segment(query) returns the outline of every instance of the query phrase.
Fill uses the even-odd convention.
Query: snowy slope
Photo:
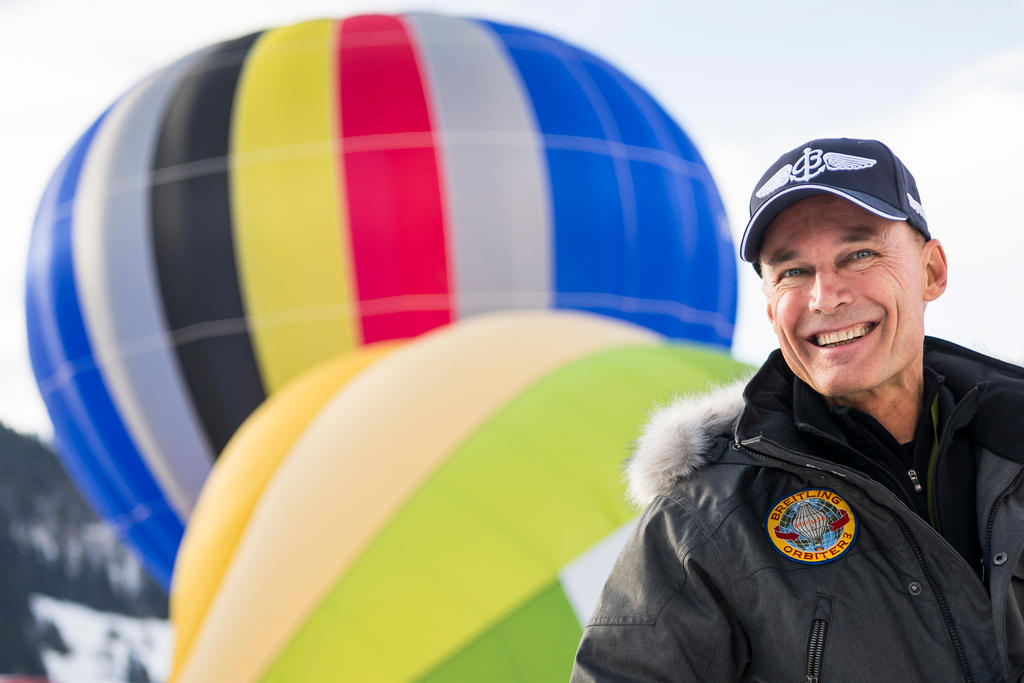
[[[59,600],[40,594],[33,594],[30,599],[31,609],[38,623],[52,622],[66,647],[49,645],[41,651],[42,659],[51,680],[58,683],[108,683],[119,682],[164,681],[169,673],[173,641],[173,629],[167,621],[151,618],[136,618],[101,612],[71,602]]]

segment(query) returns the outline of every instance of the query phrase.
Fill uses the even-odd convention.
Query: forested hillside
[[[99,612],[136,617],[166,617],[167,598],[163,591],[147,576],[133,555],[120,544],[111,528],[99,520],[74,487],[52,450],[38,439],[18,433],[0,424],[0,674],[17,673],[47,675],[43,652],[67,653],[70,634],[63,634],[53,622],[32,613],[32,596],[47,596],[87,607]]]

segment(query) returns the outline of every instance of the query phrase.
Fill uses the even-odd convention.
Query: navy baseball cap
[[[903,220],[931,240],[924,210],[914,177],[894,153],[880,141],[842,138],[812,140],[788,152],[778,159],[760,179],[750,198],[750,218],[742,239],[740,249],[741,258],[756,265],[764,232],[777,215],[795,202],[817,194],[828,193],[844,198],[881,217],[899,221]]]

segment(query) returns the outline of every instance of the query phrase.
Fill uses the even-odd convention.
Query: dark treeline
[[[29,609],[30,594],[41,594],[78,603],[97,610],[133,616],[167,618],[167,597],[159,586],[145,575],[139,583],[115,580],[125,571],[125,549],[118,544],[91,545],[86,539],[94,537],[98,519],[74,486],[52,450],[38,439],[20,434],[0,424],[0,673],[46,674],[39,655],[41,646],[59,650],[64,644],[52,624],[37,623]]]

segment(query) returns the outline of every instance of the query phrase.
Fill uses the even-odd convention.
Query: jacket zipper
[[[1003,503],[1019,489],[1024,482],[1024,469],[1021,469],[1010,483],[996,498],[990,511],[987,523],[984,551],[985,554],[982,563],[982,582],[986,581],[987,569],[992,551],[992,535],[995,521],[996,513]]]
[[[936,597],[947,632],[953,644],[962,675],[966,683],[973,683],[973,678],[970,672],[969,665],[963,645],[953,619],[948,603],[926,561],[923,552],[908,526],[896,513],[891,511],[887,511],[897,524],[912,550],[928,585]],[[753,455],[769,460],[773,460],[785,464],[791,464],[784,460],[756,451],[742,444],[735,444]],[[779,448],[799,457],[810,458],[809,456],[775,445]],[[1024,471],[1018,474],[1018,479],[1024,480]],[[994,523],[991,515],[989,523]],[[845,477],[841,477],[845,480],[850,481]]]
[[[822,619],[814,619],[809,637],[807,663],[806,683],[820,683],[825,640],[827,636],[828,628],[828,623]]]
[[[807,662],[805,683],[820,683],[826,641],[828,633],[829,623],[826,619],[820,617],[813,620],[808,640],[807,651]]]
[[[954,645],[962,675],[967,683],[973,683],[973,678],[970,672],[968,660],[957,630],[946,598],[936,581],[916,539],[905,522],[894,513],[889,513],[897,524],[912,549],[927,582],[936,598],[949,635]]]

